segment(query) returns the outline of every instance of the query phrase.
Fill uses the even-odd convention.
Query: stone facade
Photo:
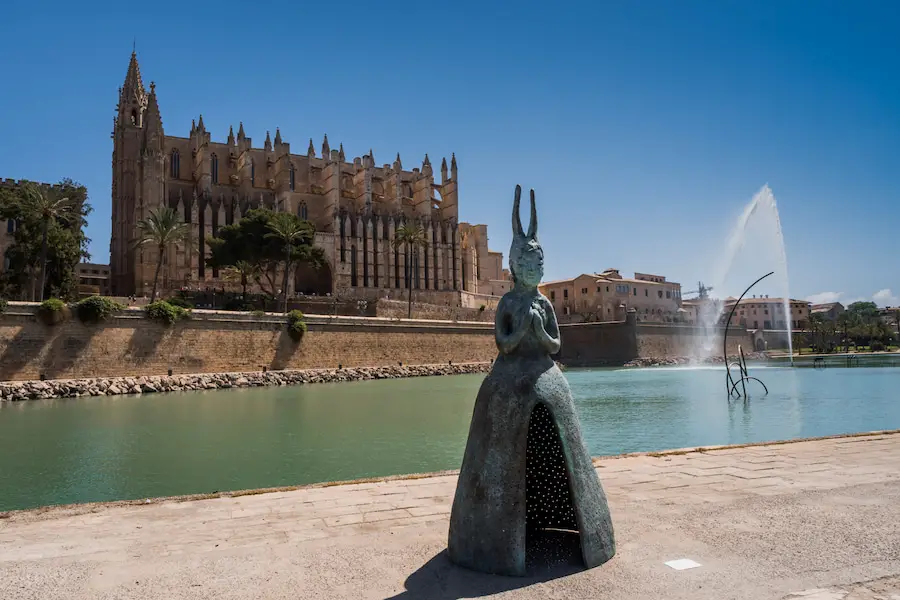
[[[623,278],[617,269],[608,269],[599,274],[583,274],[573,278],[542,283],[539,287],[540,291],[550,299],[561,323],[572,322],[599,322],[624,320],[626,311],[634,309],[638,322],[674,322],[684,320],[681,308],[681,287],[678,283],[667,281],[665,277],[640,273],[636,273],[634,278]]]
[[[754,330],[760,329],[769,330],[786,330],[787,326],[784,313],[784,302],[782,298],[770,298],[766,296],[753,296],[741,300],[731,319],[731,327],[744,327]],[[789,303],[790,311],[790,329],[795,330],[806,329],[812,307],[808,301],[790,299]],[[736,298],[729,297],[724,302],[723,321],[728,319],[729,314],[737,302]]]
[[[109,284],[109,270],[110,268],[108,264],[101,264],[82,262],[76,266],[76,271],[78,279],[78,287],[80,295],[85,296],[96,294],[99,295],[108,296],[112,293]]]
[[[428,248],[417,250],[412,259],[412,288],[436,293],[441,304],[458,305],[461,291],[493,294],[508,275],[502,268],[502,254],[488,251],[486,226],[458,222],[458,170],[455,156],[441,162],[439,183],[427,154],[420,167],[405,170],[398,155],[392,164],[376,165],[374,152],[347,161],[342,144],[333,150],[326,135],[318,152],[311,139],[304,153],[295,155],[276,127],[274,141],[268,132],[262,148],[255,147],[240,124],[236,136],[231,129],[225,142],[214,142],[200,115],[185,138],[165,134],[154,83],[144,89],[136,54],[132,55],[119,99],[113,130],[112,182],[111,293],[117,295],[148,295],[157,258],[155,248],[132,248],[136,224],[156,206],[170,206],[192,226],[189,242],[167,249],[161,279],[163,291],[181,288],[233,287],[219,278],[219,273],[204,264],[209,251],[205,239],[223,226],[237,221],[250,209],[263,207],[293,213],[316,224],[315,243],[326,253],[328,265],[316,273],[303,266],[290,274],[289,293],[349,295],[364,298],[384,297],[385,292],[405,289],[405,251],[390,247],[396,229],[405,224],[417,224],[425,230]]]

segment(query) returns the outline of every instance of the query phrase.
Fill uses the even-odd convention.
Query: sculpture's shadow
[[[385,600],[458,600],[462,598],[476,598],[527,587],[536,584],[585,571],[583,564],[573,562],[535,569],[534,574],[523,577],[513,577],[480,573],[457,566],[450,561],[446,549],[433,557],[408,577],[405,583],[406,591]]]

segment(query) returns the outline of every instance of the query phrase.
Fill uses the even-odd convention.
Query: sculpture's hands
[[[531,313],[531,321],[532,327],[541,346],[551,355],[555,354],[559,351],[561,346],[559,334],[558,325],[553,308],[550,306],[545,308],[544,314],[537,308],[532,308]]]
[[[496,317],[495,326],[495,340],[499,350],[504,354],[511,354],[516,348],[524,336],[531,327],[531,312],[509,310],[509,306],[501,301]]]

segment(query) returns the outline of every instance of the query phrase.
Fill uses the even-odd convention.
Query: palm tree
[[[275,213],[268,225],[270,232],[265,236],[277,241],[283,247],[284,257],[284,268],[282,292],[283,312],[287,312],[288,283],[290,267],[295,262],[309,257],[310,244],[303,244],[311,241],[314,231],[308,222],[302,220],[290,213]],[[297,252],[307,250],[306,255],[298,256]]]
[[[243,260],[239,260],[233,265],[227,268],[223,273],[225,279],[231,281],[238,281],[242,287],[242,299],[246,300],[248,286],[250,281],[255,279],[259,275],[261,270],[259,264]]]
[[[63,223],[70,223],[77,213],[79,203],[77,199],[64,196],[56,189],[27,184],[24,189],[21,199],[21,208],[23,212],[40,220],[42,232],[42,240],[40,258],[40,289],[38,301],[43,301],[46,282],[46,272],[48,248],[48,230],[51,222],[56,221]]]
[[[136,225],[138,236],[134,243],[136,248],[147,244],[153,244],[158,250],[157,261],[150,300],[151,303],[155,301],[159,276],[165,252],[169,245],[185,241],[190,234],[190,228],[188,224],[180,220],[177,212],[168,207],[158,207],[150,210],[148,218],[139,221]]]
[[[421,226],[411,225],[403,225],[395,231],[395,237],[391,242],[392,246],[395,250],[403,246],[405,258],[405,276],[408,295],[408,318],[411,318],[412,286],[412,268],[413,252],[418,250],[418,248],[427,248],[427,242],[425,231]]]

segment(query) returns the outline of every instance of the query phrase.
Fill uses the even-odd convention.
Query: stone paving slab
[[[609,497],[618,543],[618,556],[598,569],[535,579],[490,577],[455,568],[443,554],[456,475],[365,483],[190,501],[169,501],[139,505],[99,505],[10,513],[0,520],[0,599],[186,598],[439,598],[500,597],[545,598],[678,598],[869,599],[900,600],[900,433],[769,445],[594,460]],[[702,566],[677,572],[663,563],[688,557]]]

